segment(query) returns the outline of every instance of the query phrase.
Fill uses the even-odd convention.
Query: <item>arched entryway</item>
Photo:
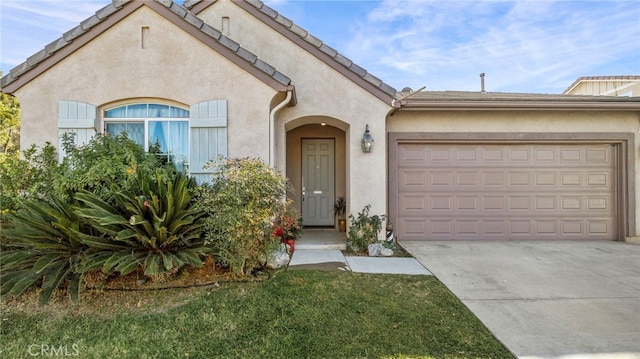
[[[287,196],[294,201],[294,206],[301,212],[304,227],[332,228],[336,226],[333,208],[335,200],[340,197],[346,197],[347,190],[346,165],[346,131],[329,123],[329,119],[317,118],[309,118],[299,122],[297,126],[290,124],[287,129],[286,136],[286,173],[291,189]],[[345,123],[333,123],[338,126]]]

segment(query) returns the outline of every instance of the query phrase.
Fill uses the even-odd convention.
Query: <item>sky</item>
[[[409,87],[415,90],[423,86],[432,91],[451,90],[480,91],[480,73],[485,73],[486,90],[498,92],[561,93],[581,76],[640,75],[640,0],[473,0],[264,0],[265,3],[397,90]],[[5,73],[108,4],[110,0],[0,0],[0,48],[1,70]]]

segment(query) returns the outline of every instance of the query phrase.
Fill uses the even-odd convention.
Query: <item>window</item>
[[[173,163],[179,171],[187,171],[189,151],[189,111],[168,105],[156,104],[131,104],[106,110],[104,124],[106,133],[112,135],[118,135],[122,133],[127,133],[130,139],[144,147],[145,151],[149,151],[151,147],[167,157],[167,160]]]

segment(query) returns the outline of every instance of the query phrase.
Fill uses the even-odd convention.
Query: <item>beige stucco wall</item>
[[[228,0],[220,0],[197,16],[214,26],[220,26],[222,17],[229,17],[229,36],[292,79],[298,102],[295,107],[286,107],[277,114],[276,125],[276,167],[283,171],[286,160],[286,138],[285,133],[287,129],[305,124],[317,124],[323,119],[327,119],[327,123],[344,131],[346,135],[345,162],[346,167],[345,186],[348,213],[355,213],[368,204],[372,205],[371,214],[386,214],[386,151],[384,137],[386,115],[391,109],[390,104],[386,104],[309,53]],[[375,147],[372,153],[364,154],[359,147],[367,123],[375,140]]]
[[[635,162],[635,225],[636,231],[640,230],[640,112],[636,111],[538,111],[399,111],[387,119],[387,132],[426,132],[435,133],[439,132],[466,133],[479,132],[520,133],[607,133],[620,132],[633,134],[635,145]]]
[[[22,132],[21,147],[25,148],[33,143],[42,144],[46,141],[57,144],[58,100],[70,100],[88,103],[99,106],[101,110],[114,104],[154,99],[160,102],[179,104],[188,109],[190,105],[209,100],[228,99],[228,139],[229,157],[256,156],[268,161],[269,104],[277,92],[147,7],[138,10],[17,91],[16,95],[22,106]],[[141,49],[141,30],[143,26],[150,28],[147,48]]]

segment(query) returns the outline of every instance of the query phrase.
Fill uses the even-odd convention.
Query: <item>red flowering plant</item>
[[[279,237],[283,241],[290,239],[296,239],[302,232],[302,228],[300,214],[298,211],[291,207],[291,200],[287,200],[285,212],[278,215],[275,220],[272,233],[274,237]]]

